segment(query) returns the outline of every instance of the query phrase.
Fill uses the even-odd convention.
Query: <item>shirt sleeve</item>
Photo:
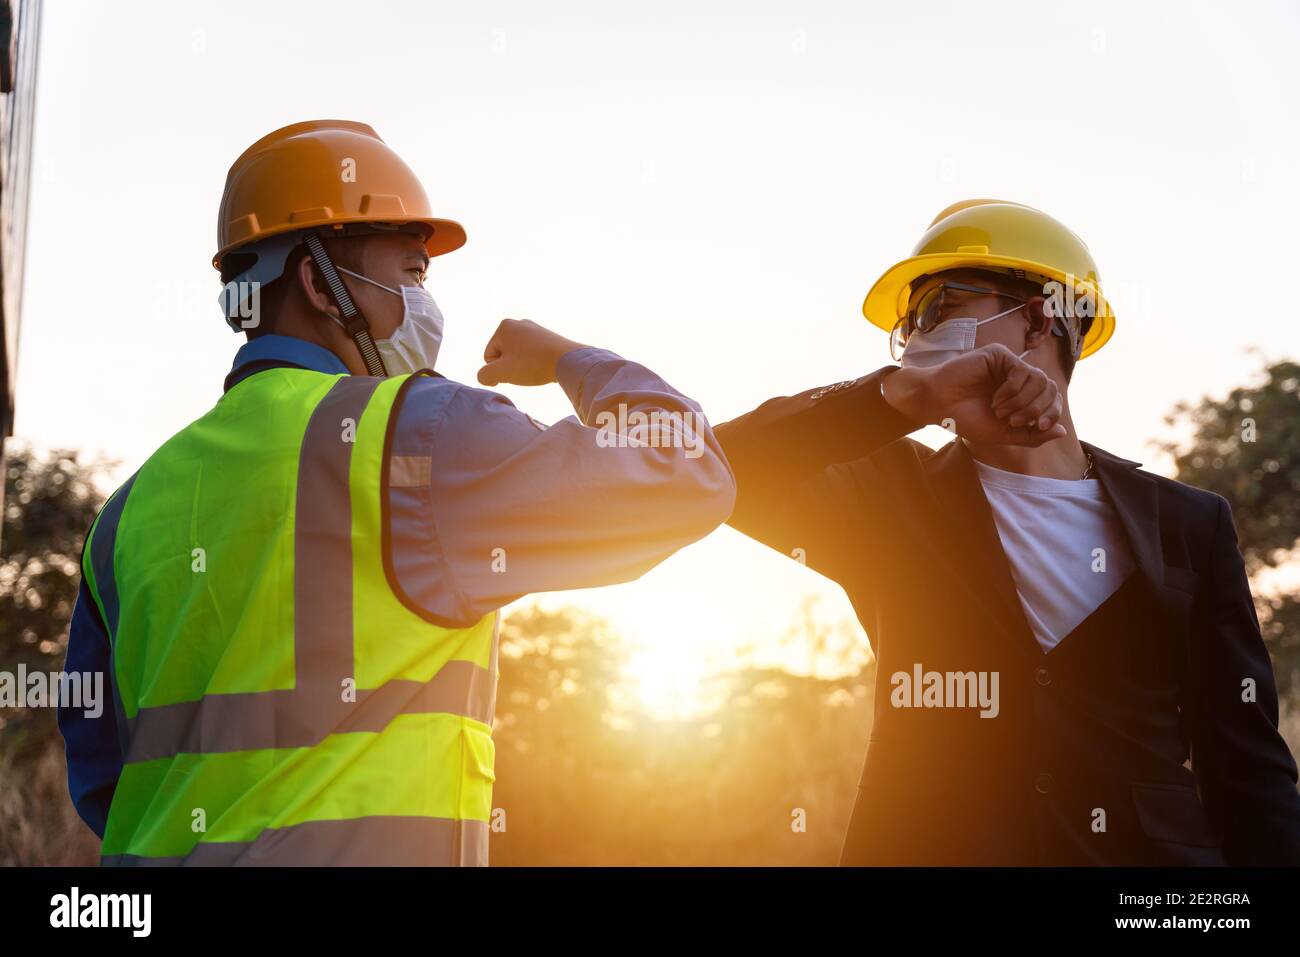
[[[605,350],[583,348],[561,358],[556,375],[577,413],[546,429],[498,393],[445,382],[416,382],[401,408],[392,455],[409,462],[427,455],[430,466],[403,470],[426,478],[389,483],[395,574],[406,595],[438,621],[462,626],[529,593],[602,586],[635,579],[677,550],[707,534],[726,519],[734,504],[735,486],[728,464],[700,407],[648,369]]]
[[[860,543],[873,534],[870,517],[864,512],[874,499],[862,492],[862,484],[871,480],[872,468],[866,456],[922,426],[899,413],[882,397],[882,381],[898,367],[889,366],[857,379],[769,400],[751,412],[718,426],[717,433],[737,480],[738,498],[728,524],[745,534],[843,585],[853,580],[864,561]]]
[[[1223,823],[1225,857],[1229,866],[1300,865],[1300,796],[1297,792],[1297,767],[1278,729],[1279,707],[1270,657],[1261,635],[1229,505],[1220,495],[1216,530],[1207,579],[1194,615],[1190,709],[1192,713],[1192,764],[1207,810]]]
[[[71,622],[64,671],[104,675],[102,699],[94,709],[59,706],[57,710],[58,727],[64,739],[69,793],[79,815],[97,836],[103,837],[115,788],[122,769],[122,759],[112,695],[109,639],[96,606],[83,580],[80,587]]]

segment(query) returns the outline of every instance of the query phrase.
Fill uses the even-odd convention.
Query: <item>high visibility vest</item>
[[[110,634],[112,686],[124,766],[113,796],[102,847],[103,864],[486,864],[494,759],[491,731],[496,689],[498,617],[494,611],[468,628],[437,621],[407,597],[393,570],[387,488],[428,486],[430,459],[392,455],[393,432],[404,391],[415,377],[372,378],[281,368],[262,371],[236,384],[209,413],[168,441],[109,501],[91,528],[82,573]]]

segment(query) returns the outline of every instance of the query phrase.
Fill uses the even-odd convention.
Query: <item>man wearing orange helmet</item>
[[[252,145],[230,168],[218,223],[223,308],[231,328],[247,333],[215,408],[164,444],[106,504],[87,539],[66,667],[107,674],[115,705],[98,717],[62,708],[71,793],[80,814],[101,837],[106,864],[483,864],[490,830],[505,820],[491,802],[499,608],[522,595],[630,581],[725,520],[734,501],[734,481],[700,408],[648,369],[525,321],[504,320],[487,345],[480,383],[561,384],[577,414],[545,429],[497,393],[463,386],[434,372],[444,319],[424,284],[430,260],[465,243],[461,225],[435,216],[416,176],[368,125],[318,120],[277,130]],[[610,422],[632,425],[612,436]]]
[[[737,478],[737,504],[729,524],[843,584],[870,639],[877,667],[874,723],[842,860],[846,864],[1300,864],[1300,809],[1295,762],[1277,731],[1278,705],[1269,656],[1260,635],[1228,505],[1221,497],[1147,472],[1076,437],[1066,395],[1075,362],[1104,345],[1115,325],[1091,255],[1078,236],[1044,213],[1015,203],[973,199],[940,212],[910,256],[887,271],[865,297],[864,315],[887,333],[900,366],[769,403],[715,430]],[[928,423],[944,425],[959,436],[937,452],[905,436]]]

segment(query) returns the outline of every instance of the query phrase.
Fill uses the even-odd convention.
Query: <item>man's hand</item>
[[[585,345],[565,338],[529,320],[507,319],[501,322],[485,348],[484,355],[485,364],[478,372],[478,381],[485,386],[493,386],[503,383],[522,385],[544,385],[555,381],[557,363],[562,356]]]
[[[929,368],[904,368],[885,377],[882,391],[887,401],[906,416],[928,424],[940,424],[975,443],[1038,446],[1066,435],[1066,429],[1059,421],[1063,403],[1057,385],[1043,371],[1023,361],[1002,344],[990,344]]]

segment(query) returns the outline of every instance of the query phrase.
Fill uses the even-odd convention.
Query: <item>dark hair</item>
[[[1060,362],[1068,385],[1071,380],[1077,360],[1070,348],[1069,337],[1058,337]],[[1080,321],[1080,343],[1084,340],[1094,321],[1093,317],[1082,317]]]

